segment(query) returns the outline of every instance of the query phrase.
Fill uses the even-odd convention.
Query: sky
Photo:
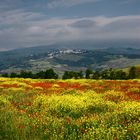
[[[29,47],[41,45],[46,45],[61,42],[73,41],[90,40],[117,40],[121,39],[130,40],[140,40],[140,0],[0,0],[0,51],[7,50],[15,49],[16,48]]]

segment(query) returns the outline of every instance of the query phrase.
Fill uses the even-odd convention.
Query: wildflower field
[[[9,78],[0,78],[0,140],[140,140],[140,81],[138,80],[115,81],[115,80],[73,80],[39,80],[16,78],[11,79]]]

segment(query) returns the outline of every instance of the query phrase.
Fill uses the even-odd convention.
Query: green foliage
[[[49,69],[45,71],[45,75],[44,79],[57,79],[58,77],[58,76],[54,71],[53,69]]]
[[[83,78],[83,75],[82,71],[78,72],[70,71],[65,71],[63,75],[62,79],[70,79],[74,78],[75,79],[79,79]]]
[[[43,79],[58,79],[58,74],[55,73],[53,69],[49,69],[45,71],[41,71],[35,74],[33,74],[30,70],[29,72],[25,71],[21,71],[20,74],[12,73],[9,75],[10,78],[17,78],[15,77],[23,78],[27,78],[40,79],[38,78]],[[1,76],[3,77],[8,77],[8,74],[7,75],[6,73]]]
[[[85,73],[86,73],[86,79],[90,79],[90,75],[94,72],[90,69],[87,69]]]
[[[134,66],[130,68],[128,77],[131,79],[135,79],[136,77],[136,66],[135,68]]]

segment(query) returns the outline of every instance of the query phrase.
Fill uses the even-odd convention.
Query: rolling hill
[[[138,45],[134,45],[138,47],[134,47],[132,45],[128,45],[128,47],[122,45],[113,47],[112,48],[113,44],[108,45],[108,44],[104,45],[101,43],[104,47],[98,47],[99,45],[92,44],[92,43],[86,45],[86,44],[79,43],[81,44],[67,44],[63,43],[65,44],[56,44],[45,46],[41,46],[12,50],[10,51],[0,52],[0,73],[4,73],[7,72],[9,73],[14,72],[18,72],[22,70],[33,71],[31,72],[36,72],[50,68],[54,69],[60,74],[67,70],[71,70],[75,71],[84,70],[88,68],[95,69],[93,70],[98,70],[110,68],[124,68],[135,65],[139,65],[140,63],[140,48],[139,50]],[[82,48],[86,48],[87,49],[82,49]]]

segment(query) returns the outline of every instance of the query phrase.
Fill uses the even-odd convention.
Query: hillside
[[[50,68],[54,69],[61,74],[62,73],[67,70],[75,70],[73,71],[85,70],[86,68],[90,68],[96,70],[98,70],[110,68],[126,68],[135,65],[139,65],[140,63],[140,49],[131,47],[126,48],[125,46],[124,48],[118,47],[107,47],[108,45],[103,45],[106,46],[105,48],[103,47],[99,49],[98,49],[97,45],[93,50],[91,47],[91,43],[87,49],[80,49],[80,48],[80,44],[74,47],[74,44],[68,45],[63,44],[58,44],[56,45],[42,46],[27,48],[12,50],[10,51],[0,52],[0,72],[3,73],[7,72],[11,73],[12,72],[18,72],[22,70],[27,70],[31,71],[36,72]],[[81,47],[82,48],[87,48],[85,47]]]

